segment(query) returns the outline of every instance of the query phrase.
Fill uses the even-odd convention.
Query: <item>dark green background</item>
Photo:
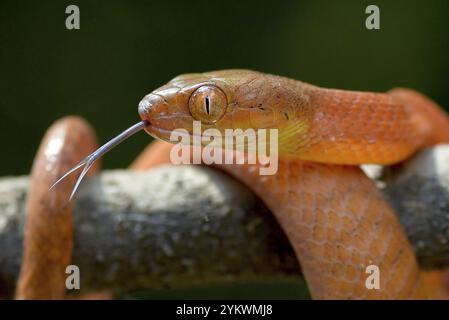
[[[444,106],[449,106],[449,93],[447,79],[449,72],[449,1],[290,1],[175,1],[0,1],[0,131],[1,139],[0,176],[29,173],[34,154],[47,127],[58,118],[70,114],[82,115],[96,128],[100,141],[104,141],[137,121],[137,104],[144,95],[180,73],[227,68],[249,68],[287,76],[322,86],[352,89],[385,91],[394,86],[406,86],[420,90]],[[104,159],[105,168],[126,167],[151,138],[142,133],[115,150]],[[370,31],[365,28],[365,7],[371,3],[377,4],[381,11],[381,31]],[[81,12],[81,30],[65,30],[65,7],[70,4],[78,4]]]
[[[227,68],[248,68],[291,77],[322,86],[357,90],[384,91],[396,86],[405,86],[420,90],[445,107],[449,107],[449,93],[447,79],[449,72],[449,1],[271,1],[157,1],[2,1],[0,5],[0,133],[1,139],[0,176],[24,174],[29,172],[36,149],[47,127],[58,118],[70,114],[82,115],[95,127],[100,141],[104,141],[137,121],[137,104],[143,96],[178,74]],[[292,287],[280,284],[276,286],[249,286],[200,291],[178,292],[178,296],[209,297],[303,297],[304,291],[289,291]],[[151,138],[142,132],[103,159],[106,168],[126,167]],[[365,29],[365,9],[368,4],[377,4],[381,11],[381,30],[372,31]],[[65,7],[70,4],[78,5],[81,12],[81,30],[65,29]],[[159,291],[149,297],[167,297]]]

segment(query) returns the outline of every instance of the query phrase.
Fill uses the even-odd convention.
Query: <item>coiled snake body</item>
[[[434,102],[416,92],[406,89],[395,89],[385,93],[356,92],[321,88],[294,80],[247,70],[226,70],[206,73],[181,75],[147,96],[139,103],[140,126],[153,136],[168,141],[172,131],[181,128],[192,134],[192,120],[202,121],[203,129],[213,128],[222,133],[227,129],[263,129],[274,128],[279,130],[279,166],[276,175],[259,176],[258,164],[235,164],[218,166],[246,184],[258,194],[273,212],[287,235],[299,260],[313,298],[322,299],[412,299],[432,296],[425,284],[411,247],[392,209],[384,200],[370,179],[365,176],[358,166],[365,163],[392,164],[402,161],[421,148],[443,142],[449,142],[449,118]],[[64,293],[64,271],[70,260],[71,244],[71,204],[67,201],[75,180],[68,178],[48,192],[53,182],[97,146],[92,130],[81,119],[70,117],[60,121],[49,130],[35,161],[29,198],[24,257],[17,293],[17,298],[61,298]],[[145,169],[169,161],[170,143],[158,141],[149,146],[130,167],[135,170]],[[377,265],[380,271],[380,289],[368,289],[365,284],[367,276],[366,269],[368,265]],[[97,157],[83,162],[89,167]],[[45,268],[47,274],[42,276],[40,268]],[[51,249],[42,252],[43,247]]]

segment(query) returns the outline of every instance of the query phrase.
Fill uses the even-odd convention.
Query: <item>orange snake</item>
[[[395,89],[385,93],[356,92],[321,88],[287,78],[246,70],[226,70],[199,74],[188,74],[177,77],[145,97],[139,105],[139,114],[143,121],[135,131],[143,128],[152,136],[168,141],[170,132],[179,128],[187,129],[191,134],[193,120],[201,120],[204,129],[214,128],[222,132],[226,129],[254,129],[275,128],[279,130],[279,167],[276,175],[260,176],[256,165],[248,164],[217,165],[248,185],[272,210],[289,239],[299,260],[313,299],[411,299],[432,297],[422,275],[411,247],[394,212],[382,197],[370,179],[365,176],[358,165],[367,163],[392,164],[402,161],[420,149],[442,142],[449,142],[449,118],[435,103],[417,92],[407,89]],[[74,180],[70,178],[61,182],[51,191],[47,191],[53,182],[97,146],[93,131],[80,118],[70,117],[58,122],[50,129],[41,145],[33,167],[31,187],[27,205],[28,213],[25,236],[25,248],[21,274],[16,294],[16,298],[61,298],[64,294],[64,271],[70,260],[71,245],[71,205],[68,199]],[[130,167],[134,170],[141,170],[169,161],[170,144],[158,140],[149,146]],[[380,272],[380,290],[367,290],[365,268],[369,265],[378,265]],[[82,162],[88,169],[95,159]],[[45,266],[47,278],[40,274],[41,266]],[[47,248],[48,253],[42,254],[42,248]]]

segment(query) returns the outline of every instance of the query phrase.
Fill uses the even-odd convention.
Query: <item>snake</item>
[[[261,163],[236,162],[223,164],[215,163],[215,167],[226,172],[252,189],[274,214],[295,252],[312,297],[316,299],[417,299],[434,298],[435,294],[422,271],[396,214],[361,168],[362,164],[392,165],[404,161],[421,149],[449,141],[449,116],[429,98],[412,89],[396,88],[384,93],[366,92],[324,88],[293,79],[250,70],[232,69],[181,75],[143,97],[138,106],[139,122],[99,148],[92,128],[82,118],[70,116],[57,121],[45,135],[34,162],[28,198],[23,260],[15,297],[21,299],[64,297],[65,266],[69,264],[72,247],[71,200],[83,177],[99,171],[98,159],[108,151],[135,133],[143,130],[156,139],[131,163],[130,170],[145,170],[163,163],[169,163],[173,144],[172,134],[182,129],[189,138],[194,136],[194,122],[200,122],[202,134],[211,129],[226,136],[227,130],[276,129],[278,134],[276,154],[278,158],[277,173],[270,175],[260,175]],[[370,265],[378,270],[378,284],[375,288],[367,286]],[[70,174],[84,166],[77,180]],[[227,148],[218,143],[215,148]],[[250,141],[243,140],[246,148]],[[44,276],[40,270],[45,265]]]

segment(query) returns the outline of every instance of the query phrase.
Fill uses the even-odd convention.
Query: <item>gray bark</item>
[[[106,171],[82,185],[74,205],[74,244],[73,263],[80,268],[82,291],[107,290],[118,294],[141,288],[174,288],[230,282],[277,279],[281,280],[298,279],[300,269],[289,243],[268,209],[244,186],[222,173],[206,167],[192,166],[175,167],[165,166],[146,172]],[[28,183],[27,177],[0,179],[0,282],[4,287],[4,293],[11,293],[18,275],[22,251],[22,233],[25,213],[24,206]]]
[[[115,293],[122,293],[141,288],[176,288],[230,282],[276,279],[291,280],[301,278],[300,269],[289,243],[268,209],[249,189],[222,173],[206,167],[194,166],[171,167],[163,166],[147,172],[107,171],[84,183],[75,201],[74,220],[75,226],[73,262],[81,269],[81,288],[85,291],[106,289]],[[365,167],[397,212],[423,267],[443,267],[449,265],[449,145],[423,151],[405,163],[391,168]],[[18,275],[22,251],[22,233],[25,213],[24,206],[28,183],[28,177],[7,177],[0,179],[0,291],[5,294],[11,294]]]

